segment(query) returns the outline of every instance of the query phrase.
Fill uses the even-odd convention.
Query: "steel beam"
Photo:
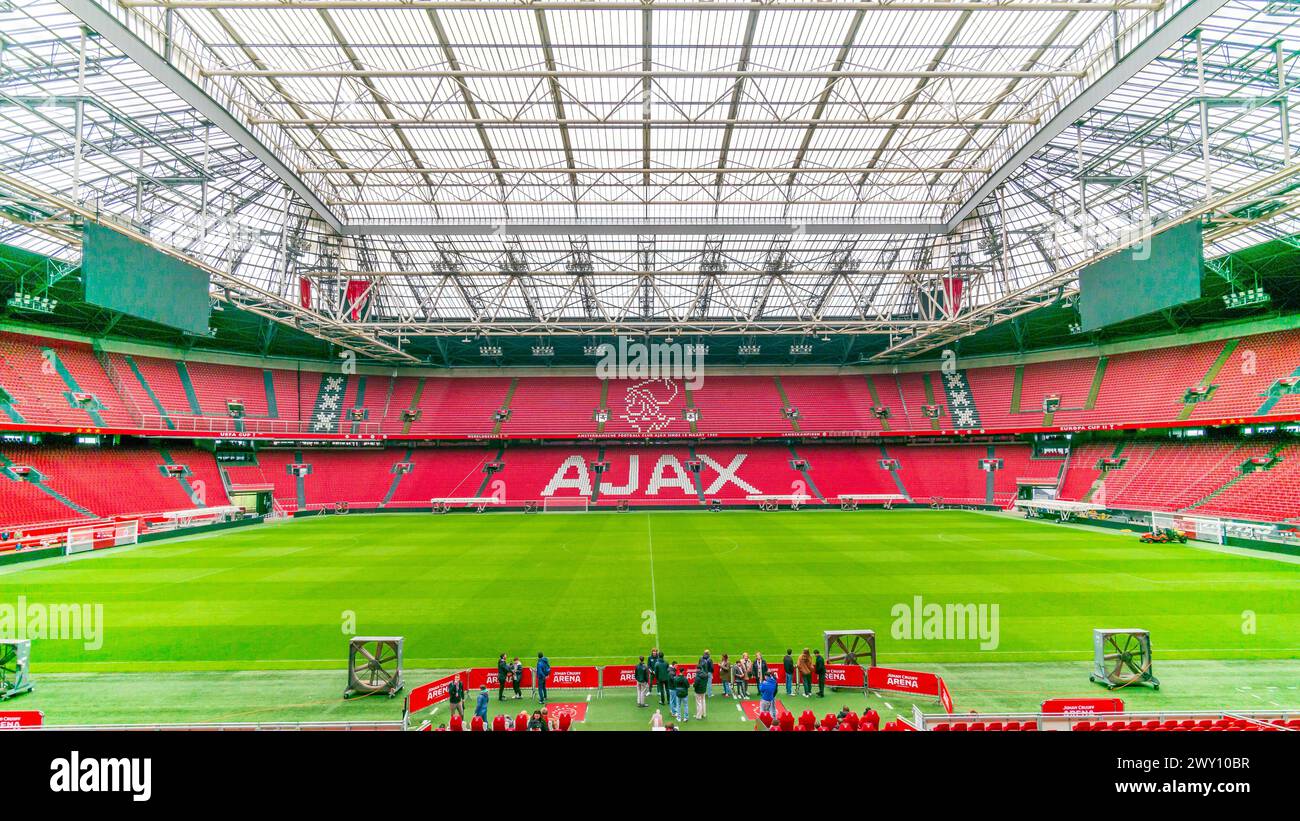
[[[296,175],[269,147],[264,144],[233,115],[140,38],[110,12],[94,0],[57,0],[60,4],[174,93],[192,106],[202,115],[257,157],[319,214],[324,221],[337,231],[342,227],[342,222],[301,178]]]

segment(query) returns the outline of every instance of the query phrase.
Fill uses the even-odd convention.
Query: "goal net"
[[[1221,519],[1210,517],[1187,516],[1171,513],[1152,512],[1152,530],[1171,528],[1179,530],[1185,533],[1189,539],[1221,544],[1225,544],[1225,530]]]
[[[542,510],[545,512],[568,511],[579,511],[586,512],[589,508],[590,500],[585,497],[548,497],[543,499]]]
[[[125,522],[116,522],[68,528],[66,536],[65,547],[65,555],[87,552],[99,547],[126,545],[138,543],[138,522],[133,520]]]

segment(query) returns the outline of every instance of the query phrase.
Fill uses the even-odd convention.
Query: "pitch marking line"
[[[651,589],[652,593],[652,616],[655,626],[655,646],[662,646],[658,625],[658,618],[657,597],[654,566],[654,557],[652,531],[652,520],[647,516],[647,535],[649,556]]]

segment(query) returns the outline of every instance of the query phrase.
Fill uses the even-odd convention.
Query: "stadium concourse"
[[[1300,733],[1300,37],[1300,3],[1230,0],[0,0],[0,726],[384,730],[816,730],[1018,734],[1131,732]]]

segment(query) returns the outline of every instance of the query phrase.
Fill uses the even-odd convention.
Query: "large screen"
[[[209,295],[209,274],[201,269],[187,264],[113,230],[94,223],[86,223],[83,237],[83,257],[81,270],[87,302],[201,336],[208,332],[211,306]]]
[[[1154,236],[1144,244],[1115,254],[1083,269],[1079,275],[1081,324],[1084,331],[1090,331],[1197,299],[1201,296],[1203,249],[1200,224],[1194,221],[1173,227]]]

